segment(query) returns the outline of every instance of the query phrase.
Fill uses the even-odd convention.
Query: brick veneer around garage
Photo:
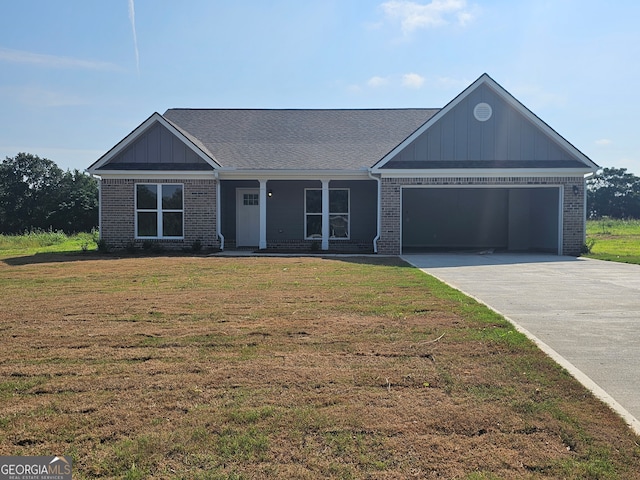
[[[400,209],[401,201],[401,187],[410,185],[441,186],[484,186],[488,185],[499,187],[545,185],[554,186],[563,185],[563,225],[562,232],[563,238],[561,254],[577,256],[581,252],[585,237],[584,223],[585,219],[585,182],[582,176],[575,177],[470,177],[426,178],[382,178],[381,226],[380,230],[381,234],[378,243],[378,252],[382,254],[397,255],[401,253],[401,213]],[[578,188],[574,194],[574,186]]]

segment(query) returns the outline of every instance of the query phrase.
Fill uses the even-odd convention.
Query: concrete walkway
[[[531,338],[549,355],[622,416],[636,433],[640,435],[640,324],[640,266],[578,258],[547,255],[525,254],[422,254],[402,256],[406,261],[482,302],[506,317]]]

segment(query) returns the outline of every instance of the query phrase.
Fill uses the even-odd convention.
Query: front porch
[[[340,252],[369,253],[375,250],[374,244],[377,234],[377,182],[373,180],[335,180],[324,178],[316,180],[278,180],[260,179],[220,180],[218,186],[220,190],[220,232],[224,250],[237,250],[283,252]]]

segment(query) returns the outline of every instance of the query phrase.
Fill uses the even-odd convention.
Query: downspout
[[[586,229],[588,214],[588,209],[587,211],[588,205],[587,198],[588,194],[587,187],[587,179],[593,176],[596,172],[591,172],[583,176],[583,207],[583,244],[587,245],[586,244]]]
[[[98,201],[99,199],[98,213],[99,217],[98,222],[98,227],[99,239],[102,239],[102,184],[102,178],[99,177],[98,182]]]
[[[381,178],[373,175],[369,168],[367,171],[369,177],[377,182],[377,233],[373,241],[373,247],[374,253],[378,254],[378,248],[377,244],[380,238],[381,232]]]
[[[221,232],[221,185],[218,171],[214,169],[214,174],[216,182],[216,231],[218,236],[220,240],[220,250],[223,251],[225,239]]]

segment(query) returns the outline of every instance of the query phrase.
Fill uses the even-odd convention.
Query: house
[[[161,115],[156,112],[87,169],[100,179],[100,235],[107,244],[115,248],[151,240],[172,248],[188,248],[197,240],[203,247],[225,249],[252,248],[264,249],[354,251],[397,255],[406,252],[440,249],[493,249],[509,251],[538,251],[569,255],[579,255],[585,239],[585,178],[599,167],[505,90],[485,73],[442,109],[283,110],[215,109],[171,109]]]

